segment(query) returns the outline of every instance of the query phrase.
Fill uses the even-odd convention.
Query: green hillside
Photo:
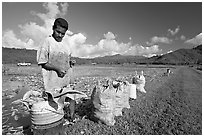
[[[200,63],[202,62],[202,45],[200,45],[195,48],[191,49],[180,49],[170,53],[160,56],[156,56],[149,59],[148,60],[149,63],[158,64],[175,64],[184,65]]]
[[[139,64],[163,64],[182,65],[186,65],[191,64],[202,63],[202,45],[200,45],[196,47],[191,49],[180,49],[170,53],[162,55],[163,56],[156,56],[149,58],[148,58],[141,56],[125,56],[117,54],[117,55],[101,57],[93,58],[92,59],[84,58],[73,57],[74,60],[76,60],[77,64],[90,64],[94,63],[99,64],[125,64],[123,63],[130,64],[134,63]],[[29,62],[33,64],[36,64],[36,57],[37,51],[35,50],[18,49],[10,48],[4,48],[3,46],[2,51],[2,63],[5,64],[15,64],[21,62]]]
[[[36,57],[37,51],[35,50],[18,49],[12,48],[4,48],[3,46],[2,51],[2,63],[5,64],[15,64],[21,62],[29,62],[33,64],[37,64]]]

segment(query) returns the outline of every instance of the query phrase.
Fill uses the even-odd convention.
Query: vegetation
[[[78,65],[85,64],[135,64],[153,64],[160,65],[158,64],[167,65],[185,65],[198,64],[202,64],[202,45],[200,45],[196,47],[191,49],[180,49],[170,53],[160,56],[156,56],[149,58],[148,58],[141,56],[124,56],[117,54],[117,55],[101,57],[91,58],[93,59],[87,58],[83,58],[73,57],[72,59],[76,60],[76,61]],[[2,63],[5,64],[16,64],[20,62],[29,62],[33,64],[36,64],[36,57],[37,51],[35,50],[18,49],[2,48]]]
[[[136,70],[139,71],[144,70],[146,81],[145,89],[147,93],[143,93],[137,92],[137,100],[129,100],[130,109],[123,109],[123,116],[115,117],[116,122],[114,126],[109,126],[102,123],[100,121],[96,122],[91,119],[92,109],[89,100],[83,100],[77,104],[76,111],[76,115],[77,121],[64,126],[67,134],[72,135],[152,135],[150,134],[159,135],[168,135],[172,134],[177,135],[202,135],[202,76],[200,72],[188,67],[179,67],[173,66],[171,69],[172,72],[169,77],[163,75],[166,71],[167,66],[155,65],[148,65],[150,67],[133,65],[134,66],[108,65],[97,65],[93,66],[87,65],[82,65],[80,66],[75,66],[74,71],[76,78],[74,82],[76,85],[76,90],[83,91],[90,97],[93,88],[97,81],[107,77],[114,78],[121,77],[130,82]],[[19,106],[12,106],[11,101],[21,99],[24,91],[20,90],[16,90],[12,91],[20,94],[13,93],[4,86],[7,85],[10,89],[11,85],[7,83],[23,82],[31,90],[43,91],[43,85],[41,72],[39,67],[36,65],[25,67],[18,67],[14,65],[7,64],[3,66],[7,72],[3,75],[2,106],[2,130],[2,134],[11,134],[15,130],[20,134],[25,134],[29,130],[28,121],[24,115],[25,111]],[[10,111],[16,111],[15,115],[11,115]],[[10,119],[7,123],[6,118],[10,114]],[[18,83],[14,85],[17,88]],[[59,131],[56,129],[52,129],[54,130]]]
[[[2,63],[5,64],[15,64],[19,63],[28,62],[33,64],[37,64],[36,57],[37,51],[35,50],[18,49],[12,48],[4,48],[3,46],[2,51]]]

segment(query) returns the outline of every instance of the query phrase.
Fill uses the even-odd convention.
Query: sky
[[[69,3],[50,2],[46,3],[42,2],[2,2],[2,47],[15,48],[38,49],[41,43],[48,35],[52,34],[52,27],[54,20],[58,17],[63,17],[69,22],[69,28],[64,39],[65,43],[72,49],[72,56],[84,58],[91,58],[117,54],[139,56],[151,57],[155,55],[162,55],[183,48],[192,48],[201,44],[202,44],[202,2],[67,2]]]

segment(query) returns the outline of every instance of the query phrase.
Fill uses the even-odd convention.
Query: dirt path
[[[169,82],[169,87],[171,90],[171,100],[174,102],[169,104],[171,106],[175,113],[176,119],[174,119],[179,121],[177,122],[176,120],[177,126],[177,133],[188,134],[201,134],[202,132],[202,74],[197,71],[190,68],[185,68],[185,67],[180,69],[176,75]]]
[[[191,69],[184,69],[182,70],[183,72],[183,79],[184,85],[183,89],[186,94],[187,92],[187,97],[192,105],[195,107],[199,107],[202,108],[202,73],[198,71]]]

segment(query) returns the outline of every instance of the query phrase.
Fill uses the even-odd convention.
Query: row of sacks
[[[121,81],[107,80],[107,84],[101,84],[99,81],[98,83],[94,88],[92,93],[91,98],[94,108],[94,117],[95,117],[107,125],[112,126],[115,124],[114,116],[122,116],[122,109],[125,108],[130,108],[129,102],[129,98],[137,99],[136,98],[136,91],[138,90],[142,92],[146,92],[143,85],[137,83],[135,84],[131,84],[127,81]],[[134,76],[133,80],[135,78]],[[137,87],[138,85],[138,89]]]

